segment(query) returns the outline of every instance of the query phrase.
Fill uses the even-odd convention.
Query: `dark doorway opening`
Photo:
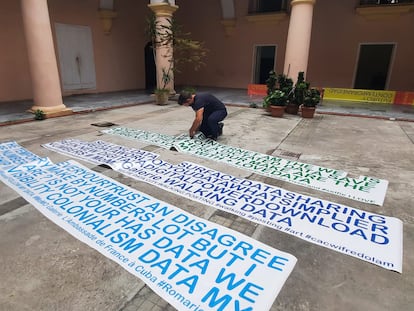
[[[287,2],[286,0],[249,0],[249,14],[265,13],[285,11],[286,10]]]
[[[253,83],[258,84],[265,84],[271,70],[274,70],[275,62],[276,46],[257,46],[255,53],[255,66],[254,79]]]
[[[152,42],[148,42],[145,47],[145,88],[147,92],[152,93],[156,87],[156,69],[153,50],[152,46]]]
[[[386,87],[389,71],[392,56],[394,48],[394,44],[364,44],[360,46],[358,65],[357,69],[354,86],[355,89],[384,90]]]

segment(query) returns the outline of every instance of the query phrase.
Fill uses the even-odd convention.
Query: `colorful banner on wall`
[[[257,95],[266,96],[267,94],[268,88],[266,84],[248,84],[247,90],[247,94],[250,95]]]
[[[377,103],[382,103],[391,104],[394,102],[394,98],[396,93],[395,91],[371,90],[355,89],[331,88],[324,88],[324,99],[332,100],[355,101]]]
[[[394,100],[394,104],[401,105],[414,105],[414,92],[397,91]]]
[[[122,147],[101,141],[93,142],[84,142],[76,140],[64,140],[43,145],[46,148],[75,157],[79,157],[91,163],[109,165],[115,170],[128,176],[154,185],[171,192],[234,214],[254,222],[295,236],[304,240],[377,265],[383,268],[400,272],[402,271],[402,222],[398,219],[364,211],[344,205],[292,192],[281,188],[219,172],[191,162],[184,162],[174,165],[160,159],[152,153],[124,147],[127,154],[134,155],[131,159],[107,152],[112,149],[121,152]],[[105,158],[95,156],[105,154]]]
[[[23,197],[48,218],[78,239],[119,264],[128,271],[141,279],[159,295],[178,310],[217,311],[253,310],[269,310],[296,262],[296,257],[275,249],[237,232],[202,219],[141,192],[126,186],[101,174],[92,171],[74,161],[63,162],[56,164],[42,160],[14,166],[4,166],[0,173],[0,179]]]
[[[205,158],[211,160],[219,161],[258,174],[314,189],[345,197],[366,203],[379,205],[383,204],[389,181],[381,179],[365,176],[360,176],[356,178],[348,177],[346,172],[305,163],[285,159],[239,148],[228,146],[209,139],[191,139],[186,135],[181,135],[177,137],[154,133],[141,130],[118,127],[101,131],[109,134],[137,140],[157,145],[161,147],[168,148],[174,147],[177,151]]]

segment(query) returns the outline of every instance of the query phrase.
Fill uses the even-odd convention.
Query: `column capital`
[[[315,5],[316,1],[317,0],[292,0],[291,2],[291,6],[293,6],[299,4],[308,4]]]
[[[167,3],[155,3],[153,4],[148,4],[148,7],[154,12],[157,17],[171,17],[173,14],[178,8],[178,6],[169,4]]]

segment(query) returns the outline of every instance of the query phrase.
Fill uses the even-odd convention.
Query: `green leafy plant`
[[[277,88],[277,84],[278,78],[277,73],[276,75],[275,71],[271,70],[267,79],[266,78],[267,94],[269,95]]]
[[[293,88],[294,84],[292,79],[288,77],[284,74],[280,74],[279,73],[278,78],[279,89],[285,93],[288,101],[293,101],[294,95]]]
[[[204,46],[204,43],[200,41],[190,39],[189,37],[192,33],[186,33],[182,31],[182,26],[176,23],[174,18],[167,19],[167,23],[165,24],[160,23],[156,18],[155,14],[152,14],[147,20],[147,25],[146,34],[152,42],[152,50],[154,54],[154,59],[156,59],[157,47],[171,47],[171,49],[166,49],[167,53],[162,56],[168,59],[168,66],[161,68],[162,74],[161,81],[161,85],[157,85],[157,89],[166,89],[168,84],[171,82],[174,72],[180,72],[180,68],[186,64],[190,64],[196,72],[202,67],[205,66],[204,60],[207,55],[208,51]]]
[[[37,120],[44,120],[46,117],[45,113],[42,110],[38,109],[35,111],[34,112],[34,119]]]
[[[185,91],[190,92],[188,93],[195,94],[196,92],[196,88],[189,86],[184,87],[182,90]]]
[[[308,107],[314,107],[321,101],[320,92],[315,88],[310,89],[310,83],[306,81],[304,72],[299,72],[296,83],[294,84],[292,79],[283,74],[277,75],[274,71],[270,71],[268,79],[266,80],[267,90],[267,94],[264,98],[263,105],[264,109],[270,106],[284,106],[291,102],[298,107],[302,105]]]
[[[296,83],[294,87],[294,92],[293,102],[299,106],[304,104],[305,97],[309,88],[309,82],[306,82],[304,78],[304,72],[300,72],[299,71],[298,76]]]
[[[267,95],[264,99],[264,104],[266,104],[266,107],[271,106],[285,106],[287,103],[287,96],[283,91],[275,89],[271,94]]]
[[[305,95],[304,102],[303,106],[304,105],[306,107],[316,107],[316,106],[320,101],[321,98],[319,90],[315,89],[316,88],[312,88],[308,90],[307,91]]]

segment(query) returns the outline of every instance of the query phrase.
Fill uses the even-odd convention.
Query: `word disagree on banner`
[[[363,260],[377,265],[383,268],[400,272],[402,271],[402,223],[399,219],[361,210],[344,205],[300,194],[259,182],[237,177],[196,164],[189,162],[182,162],[174,165],[152,155],[143,157],[149,159],[137,161],[126,159],[119,159],[117,154],[106,153],[106,162],[97,162],[94,153],[101,154],[101,149],[106,150],[113,148],[118,151],[122,147],[103,142],[85,142],[74,140],[64,140],[43,145],[44,147],[76,157],[81,154],[84,160],[96,164],[108,164],[115,170],[135,179],[149,183],[171,192],[234,214],[254,222],[295,236],[304,240]],[[146,151],[127,149],[130,154],[141,154]],[[89,157],[85,157],[82,150],[89,150]],[[108,197],[103,189],[99,196]],[[79,183],[88,183],[88,180],[80,180]],[[93,146],[97,148],[93,153]],[[108,200],[115,199],[109,196]]]
[[[107,134],[116,135],[157,145],[168,149],[173,148],[177,151],[221,162],[262,175],[337,195],[366,203],[381,205],[383,204],[389,181],[381,179],[365,176],[360,176],[357,178],[348,177],[346,172],[342,171],[285,159],[239,148],[228,146],[209,139],[203,139],[198,136],[191,140],[187,135],[181,135],[176,137],[163,134],[158,134],[141,130],[118,127],[104,130],[102,132]]]
[[[92,171],[74,161],[68,161],[55,164],[42,157],[32,162],[14,165],[10,164],[4,165],[0,171],[0,179],[17,192],[49,219],[83,242],[98,251],[141,279],[159,295],[179,310],[208,311],[269,310],[287,278],[295,266],[296,258],[288,253],[282,252],[232,230],[212,223],[122,184],[103,175]]]

